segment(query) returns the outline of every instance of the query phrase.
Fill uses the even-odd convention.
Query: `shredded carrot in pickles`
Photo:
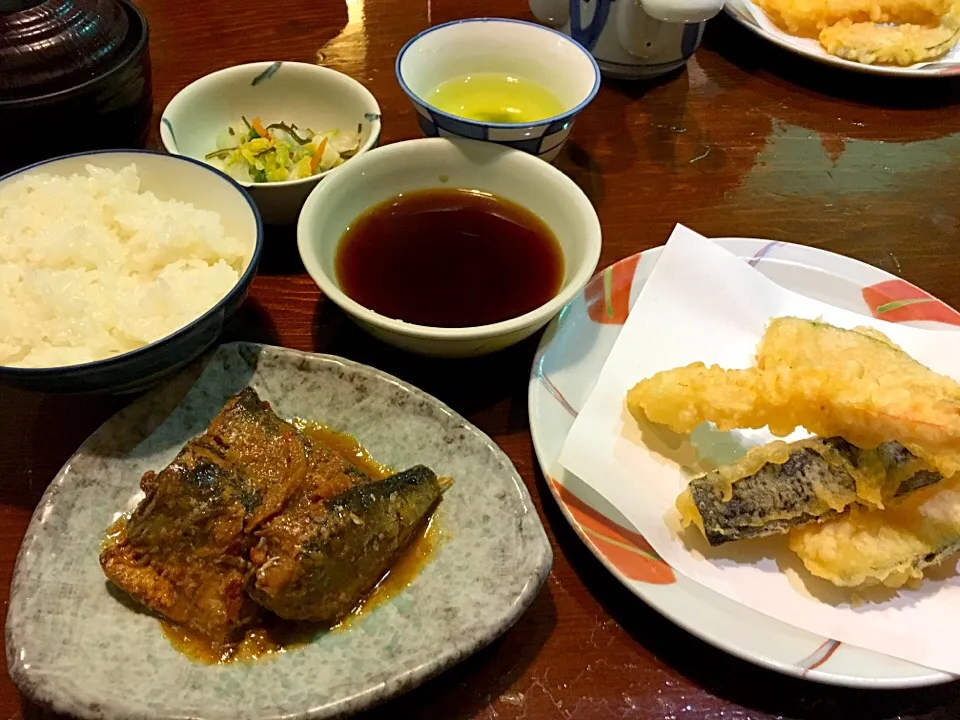
[[[311,159],[310,164],[311,172],[315,172],[317,167],[319,166],[327,144],[327,138],[324,137],[318,146],[316,151]]]

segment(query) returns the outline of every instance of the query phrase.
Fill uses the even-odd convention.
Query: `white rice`
[[[135,164],[118,172],[86,165],[87,176],[31,175],[0,187],[0,365],[22,367],[51,367],[84,363],[131,351],[171,334],[211,308],[236,285],[253,251],[238,239],[226,236],[219,214],[175,200],[162,201],[149,192],[142,192]]]

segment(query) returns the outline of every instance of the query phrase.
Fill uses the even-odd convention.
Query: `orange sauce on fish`
[[[385,603],[408,587],[431,559],[445,537],[432,516],[376,587],[345,618],[332,628],[314,623],[283,620],[270,614],[266,615],[260,626],[248,630],[241,641],[230,643],[219,643],[189,629],[164,620],[160,623],[165,636],[177,650],[194,661],[209,665],[261,660],[307,645],[325,632],[347,630],[369,611]],[[394,470],[377,462],[355,438],[317,423],[294,419],[291,423],[310,438],[323,443],[370,477],[379,480],[394,474]],[[124,517],[108,530],[108,543],[122,533]]]
[[[124,513],[114,521],[109,527],[101,540],[100,547],[101,552],[105,551],[124,539],[126,535],[128,516]]]
[[[362,445],[352,436],[332,429],[322,424],[295,418],[290,422],[309,438],[325,445],[333,450],[340,456],[375,480],[385,479],[397,471],[376,461]]]
[[[224,664],[233,662],[258,660],[279,654],[308,644],[325,631],[324,627],[312,623],[288,621],[270,615],[265,617],[261,625],[248,630],[241,641],[230,643],[217,642],[188,628],[163,620],[161,624],[164,635],[178,651],[195,661],[204,664]]]

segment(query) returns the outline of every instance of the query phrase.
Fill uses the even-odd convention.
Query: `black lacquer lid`
[[[129,30],[128,16],[121,4],[113,0],[0,0],[0,100],[16,100],[40,96],[67,89],[88,81],[109,70],[116,61],[117,50],[122,46]]]

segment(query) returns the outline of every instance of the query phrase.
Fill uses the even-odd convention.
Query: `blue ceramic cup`
[[[600,71],[592,55],[580,44],[558,31],[535,24],[512,19],[476,18],[438,25],[419,34],[406,43],[397,57],[396,72],[399,83],[414,105],[420,127],[427,136],[458,137],[492,142],[530,153],[548,161],[555,159],[569,135],[577,116],[595,96],[600,84]],[[430,96],[441,83],[454,78],[481,73],[491,73],[522,77],[544,88],[558,99],[565,108],[560,114],[530,123],[483,122],[450,114],[430,104]]]

